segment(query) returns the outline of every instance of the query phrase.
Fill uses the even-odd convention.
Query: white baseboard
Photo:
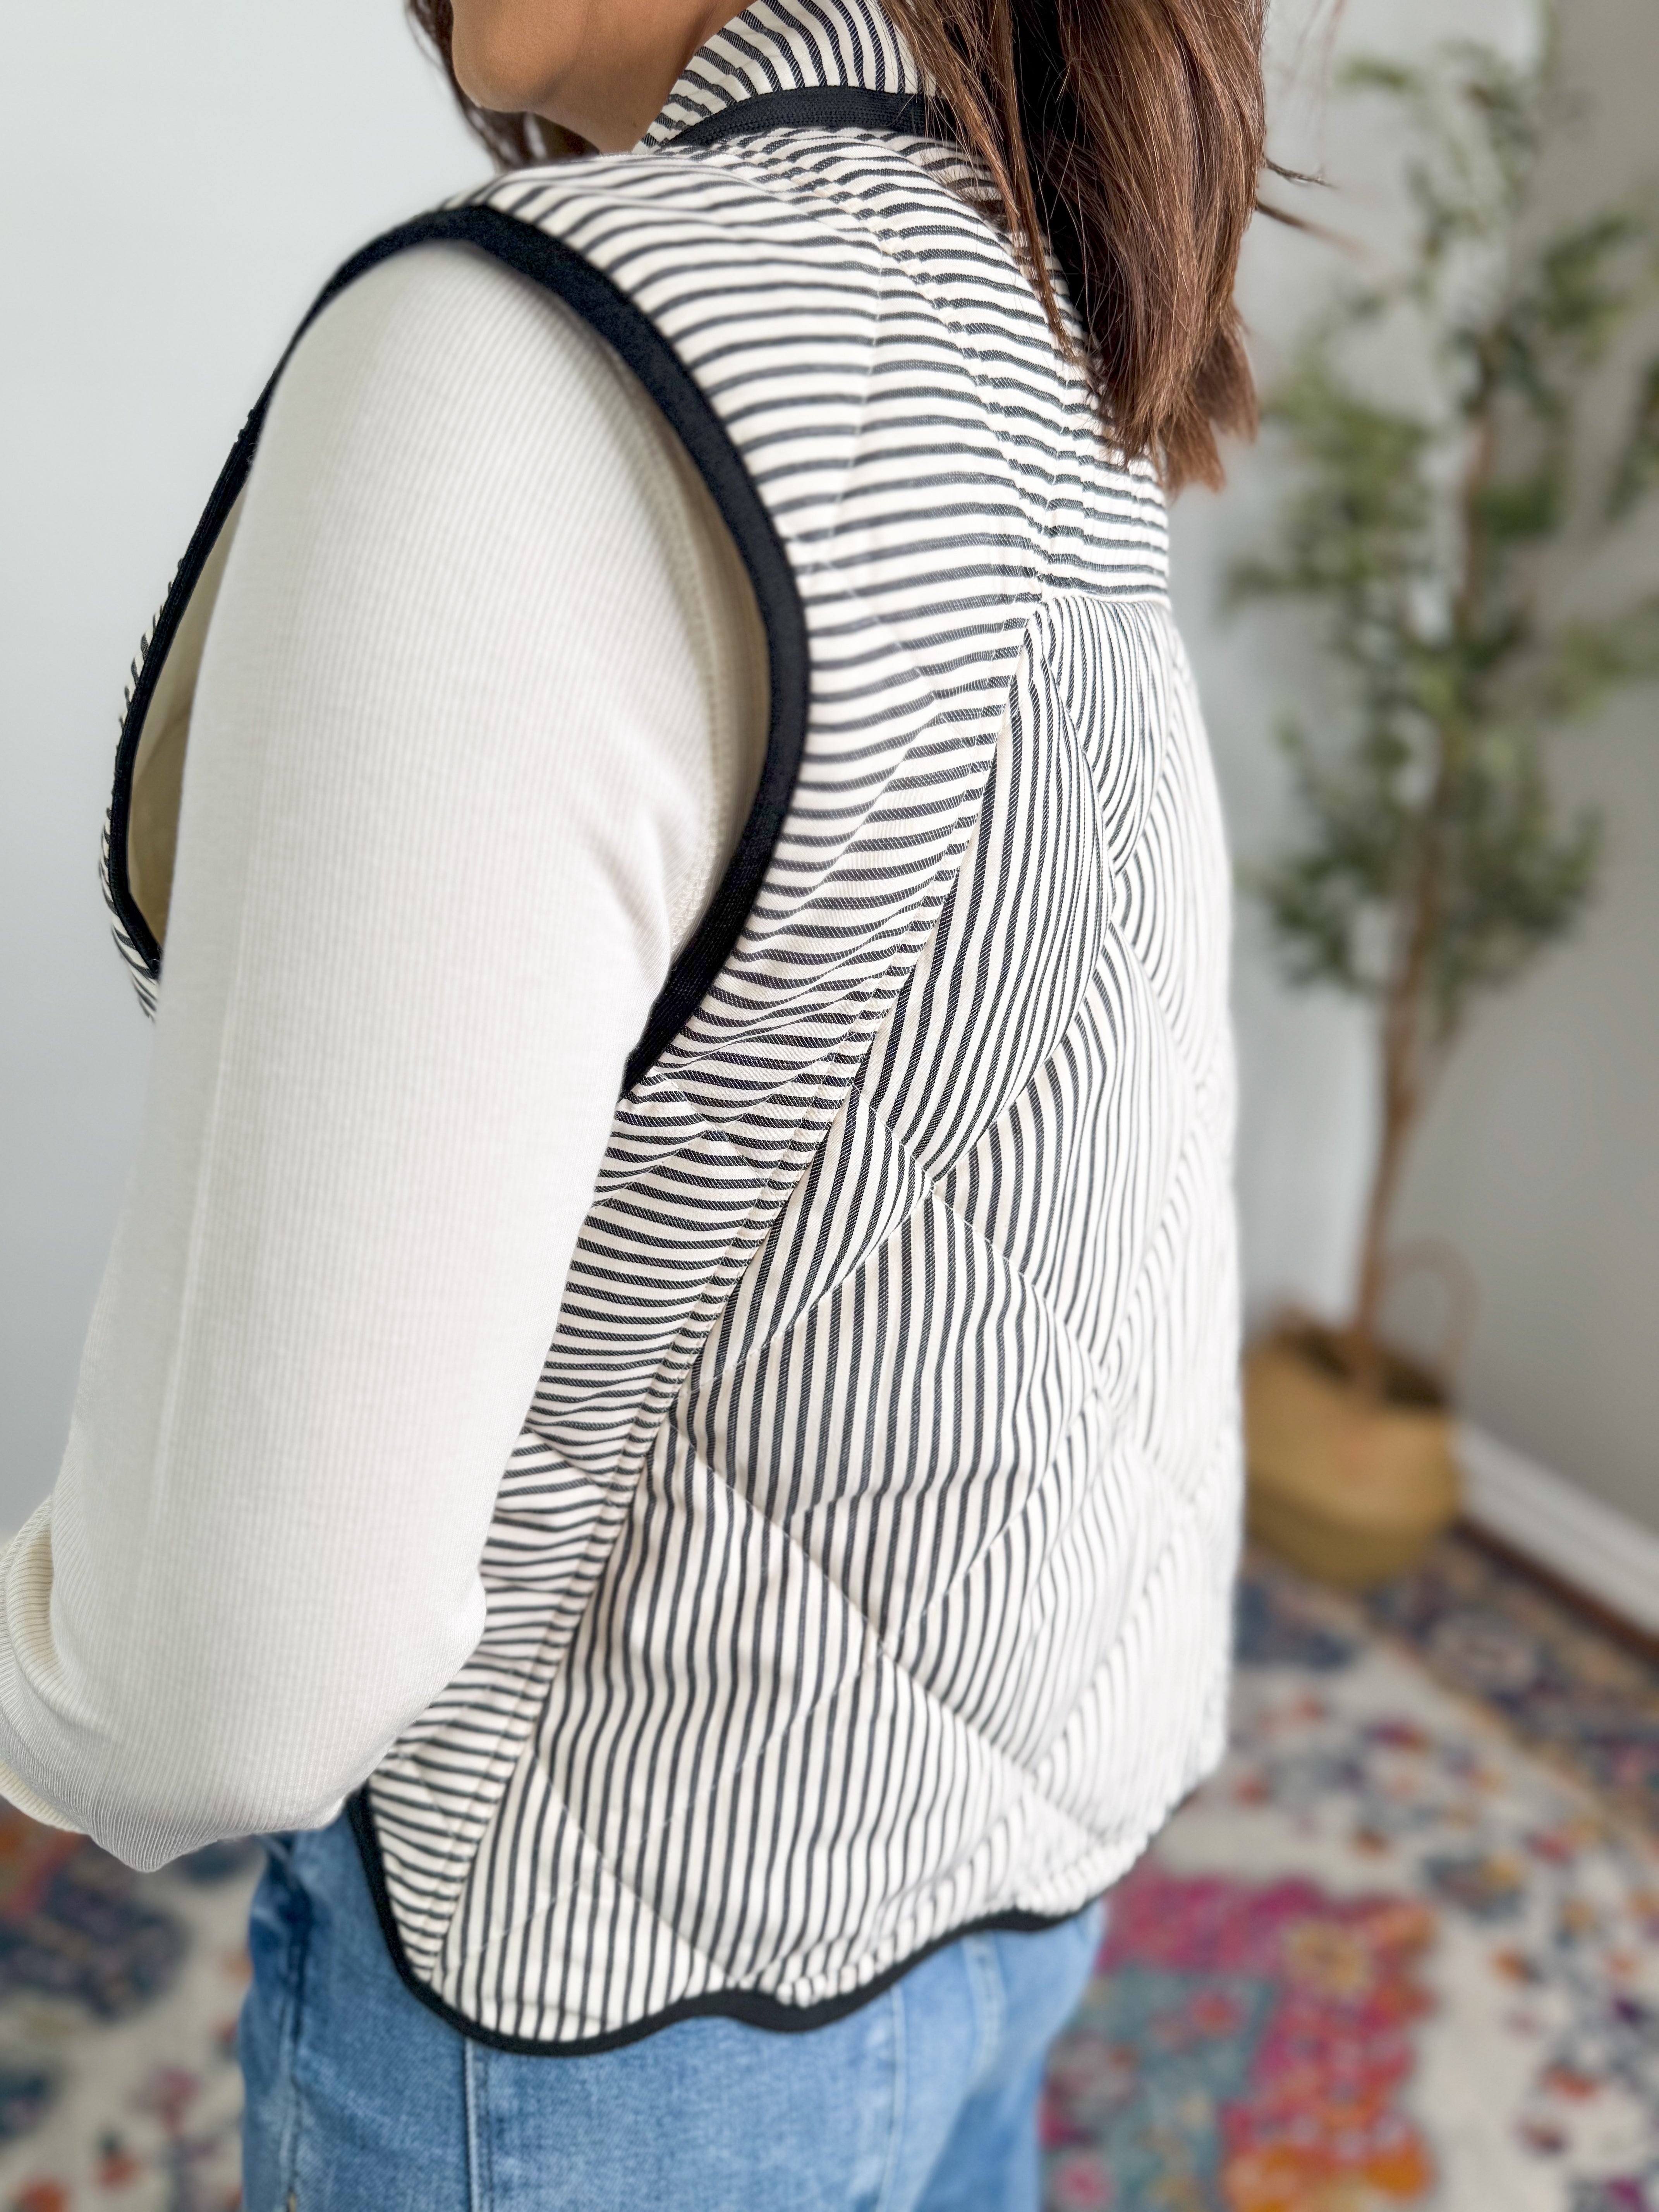
[[[1460,1427],[1459,1452],[1466,1481],[1465,1505],[1469,1519],[1513,1549],[1649,1634],[1659,1635],[1659,1535],[1470,1424]]]

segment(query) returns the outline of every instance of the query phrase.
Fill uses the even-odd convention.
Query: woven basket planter
[[[1392,1352],[1383,1355],[1382,1376],[1370,1389],[1352,1380],[1338,1334],[1305,1320],[1291,1317],[1256,1344],[1246,1358],[1243,1376],[1249,1527],[1252,1534],[1313,1577],[1348,1589],[1367,1589],[1412,1566],[1459,1513],[1462,1484],[1455,1455],[1453,1418],[1442,1386],[1427,1370]]]

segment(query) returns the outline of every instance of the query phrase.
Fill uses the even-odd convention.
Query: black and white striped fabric
[[[750,563],[772,645],[772,749],[743,848],[635,1055],[540,1384],[504,1480],[483,1564],[489,1622],[474,1657],[376,1772],[356,1816],[393,1950],[411,1987],[472,2033],[515,2048],[596,2049],[697,2011],[805,2027],[864,2000],[928,1948],[976,1924],[1023,1925],[1072,1913],[1118,1877],[1222,1747],[1238,1493],[1226,859],[1206,740],[1167,599],[1164,505],[1151,472],[1106,453],[1087,397],[999,234],[969,207],[963,157],[938,141],[846,120],[837,90],[914,94],[916,70],[888,20],[862,0],[760,0],[701,52],[635,154],[511,176],[360,256],[436,235],[465,237],[552,283],[617,346],[688,442]]]

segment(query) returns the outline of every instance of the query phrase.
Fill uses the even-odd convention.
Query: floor
[[[1419,1572],[1361,1607],[1323,1595],[1267,1562],[1254,1562],[1242,1593],[1232,1751],[1219,1774],[1184,1807],[1121,1891],[1099,1974],[1053,2061],[1046,2122],[1048,2212],[1659,2212],[1659,1670],[1473,1543],[1452,1539]]]
[[[1470,1540],[1453,1537],[1416,1573],[1361,1605],[1324,1595],[1267,1560],[1252,1560],[1241,1592],[1234,1746],[1224,1769],[1180,1812],[1118,1894],[1100,1972],[1054,2059],[1044,2119],[1046,2212],[1659,2212],[1659,1666]],[[227,1846],[148,1878],[0,1808],[0,2212],[226,2212],[237,2203],[234,2017],[243,1979],[242,1918],[258,1852]]]

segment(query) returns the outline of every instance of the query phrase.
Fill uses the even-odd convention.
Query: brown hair
[[[887,0],[935,89],[943,122],[987,167],[999,211],[1030,271],[1059,343],[1075,356],[1039,241],[1047,239],[1084,329],[1080,356],[1110,438],[1130,456],[1152,455],[1169,486],[1222,480],[1218,433],[1250,434],[1256,419],[1255,393],[1233,294],[1237,260],[1264,164],[1263,0]],[[580,141],[542,118],[483,112],[455,84],[451,53],[453,0],[405,0],[411,18],[443,61],[470,125],[503,166],[539,162],[582,150]]]

